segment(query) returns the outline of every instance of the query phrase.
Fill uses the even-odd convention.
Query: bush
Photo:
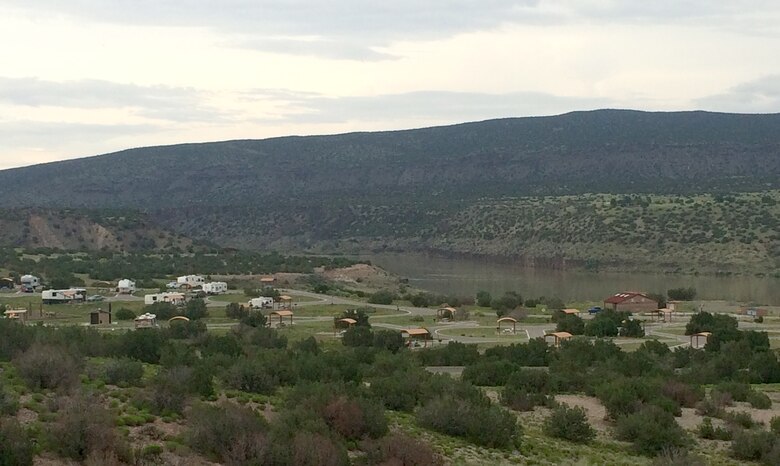
[[[654,456],[666,450],[674,448],[687,448],[689,441],[687,434],[677,423],[673,415],[656,406],[648,405],[636,412],[619,418],[616,424],[616,435],[618,439],[633,442],[634,449],[639,453],[650,456]]]
[[[585,324],[582,318],[576,315],[564,314],[557,319],[556,332],[567,332],[573,335],[580,335],[584,333],[585,329]]]
[[[500,448],[519,447],[521,429],[515,416],[489,403],[458,399],[450,396],[433,398],[417,411],[417,418],[420,425],[445,434],[464,438],[478,445],[493,448]]]
[[[770,430],[776,434],[780,435],[780,416],[774,416],[770,421]]]
[[[697,292],[695,288],[691,287],[686,288],[682,287],[680,288],[675,288],[667,290],[667,294],[670,300],[686,301],[690,301],[696,298]]]
[[[305,432],[297,432],[292,440],[292,456],[290,464],[294,465],[309,466],[345,466],[350,464],[349,458],[346,451],[338,445],[331,439],[321,434],[303,431]]]
[[[27,466],[33,464],[34,448],[33,443],[22,426],[14,419],[0,419],[0,465],[17,466]]]
[[[502,360],[483,360],[465,367],[461,376],[462,380],[467,381],[478,386],[498,386],[506,384],[509,378],[518,367],[510,362]]]
[[[208,316],[208,310],[204,300],[202,299],[191,299],[186,305],[184,315],[191,320],[198,320],[204,318]]]
[[[114,313],[114,317],[119,321],[126,321],[135,319],[136,315],[133,311],[127,308],[120,308]]]
[[[59,411],[56,422],[50,428],[48,438],[48,444],[51,449],[61,456],[81,461],[87,458],[90,454],[98,452],[112,452],[121,456],[129,456],[126,445],[122,444],[115,430],[113,418],[109,412],[98,404],[83,395],[79,395],[66,401],[65,406]]]
[[[273,394],[276,388],[279,384],[279,380],[269,371],[264,362],[254,359],[242,358],[235,362],[224,375],[224,380],[226,385],[231,388],[247,392],[263,394],[268,395]]]
[[[361,399],[351,399],[342,395],[332,399],[324,406],[322,414],[328,425],[335,431],[348,440],[357,440],[365,437],[378,438],[385,434],[388,430],[387,423],[382,407],[377,404]]]
[[[239,320],[246,318],[249,314],[249,309],[242,305],[238,303],[229,303],[226,307],[225,313],[228,318]]]
[[[105,382],[114,385],[124,384],[133,385],[139,385],[144,373],[143,364],[138,361],[127,359],[115,359],[108,362],[105,367]]]
[[[490,292],[484,291],[478,291],[476,295],[476,304],[481,307],[490,307],[492,299]]]
[[[376,442],[363,447],[366,452],[365,464],[376,465],[434,466],[440,466],[444,464],[443,460],[430,446],[423,442],[404,433],[392,433]]]
[[[224,402],[219,405],[196,404],[187,415],[189,430],[186,435],[188,444],[195,450],[229,464],[268,464],[269,460],[270,447],[267,434],[268,426],[264,420],[251,410],[229,402]]]
[[[753,408],[760,409],[771,409],[772,405],[772,401],[765,393],[754,390],[751,390],[749,393],[746,401],[750,403]]]
[[[729,430],[719,426],[717,427],[714,426],[711,419],[707,416],[697,428],[698,436],[704,439],[715,440],[722,440],[727,441],[732,439],[732,432]]]
[[[738,460],[749,461],[760,461],[771,452],[774,445],[777,439],[773,433],[761,430],[752,431],[744,430],[738,430],[734,435],[731,446],[731,455]]]
[[[584,408],[578,407],[569,407],[565,405],[561,405],[553,410],[544,423],[544,431],[547,435],[577,443],[587,443],[594,439],[596,434],[595,430],[589,425]]]
[[[49,345],[35,344],[13,361],[21,377],[29,387],[35,390],[46,389],[69,389],[78,383],[79,366],[74,358],[67,353],[63,348]]]
[[[751,418],[753,417],[749,413],[745,412],[727,412],[722,416],[724,420],[730,424],[742,427],[748,429],[749,429],[759,424]]]
[[[12,393],[4,388],[0,384],[0,417],[7,415],[12,416],[16,414],[19,406],[17,397]]]
[[[378,304],[387,305],[392,304],[397,297],[394,293],[388,290],[381,290],[369,295],[368,302],[372,304]]]

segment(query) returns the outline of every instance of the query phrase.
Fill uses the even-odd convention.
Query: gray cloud
[[[610,99],[569,97],[533,92],[527,92],[496,94],[460,92],[427,91],[375,96],[354,96],[331,98],[319,95],[293,93],[276,90],[255,90],[253,98],[276,100],[284,103],[288,112],[279,115],[279,119],[299,123],[336,123],[350,121],[365,121],[369,122],[398,120],[415,121],[431,120],[457,122],[530,115],[548,115],[568,112],[575,109],[580,110],[601,108],[615,105]]]
[[[703,109],[715,111],[749,113],[771,113],[780,112],[780,75],[771,75],[738,85],[720,94],[710,96],[696,100],[694,104]]]
[[[38,15],[44,12],[61,13],[99,21],[128,24],[166,26],[206,27],[234,37],[227,44],[275,52],[363,60],[391,59],[374,49],[396,41],[443,38],[462,33],[491,29],[506,24],[545,24],[611,22],[652,22],[657,23],[698,21],[706,27],[738,29],[745,34],[757,29],[778,32],[776,17],[780,14],[780,3],[773,0],[739,0],[716,2],[709,0],[493,0],[399,0],[380,2],[367,2],[363,0],[223,0],[113,0],[5,0],[6,4],[31,11]],[[320,41],[302,42],[290,38],[313,37]]]
[[[135,108],[138,115],[152,118],[175,121],[211,121],[220,117],[221,113],[216,109],[201,104],[203,96],[201,92],[190,88],[180,88],[165,86],[142,86],[95,80],[83,80],[59,82],[42,80],[35,78],[0,78],[0,102],[16,105],[33,107],[46,106],[93,109],[130,107]]]

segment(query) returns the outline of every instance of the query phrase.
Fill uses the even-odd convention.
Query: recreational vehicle
[[[227,283],[223,282],[212,282],[208,283],[205,283],[202,288],[202,291],[208,294],[221,294],[227,292],[228,288]]]
[[[30,274],[25,275],[20,278],[21,287],[22,291],[30,293],[36,291],[34,290],[40,286],[40,279],[37,277]]]
[[[127,279],[119,280],[117,287],[117,292],[121,294],[133,294],[136,290],[136,284],[134,281]]]
[[[257,298],[250,299],[249,303],[249,307],[255,309],[272,308],[274,303],[273,298],[269,297],[259,297]]]
[[[145,295],[144,300],[145,305],[150,305],[161,302],[168,303],[175,305],[183,304],[185,300],[185,296],[183,293],[169,292],[163,292],[165,293],[151,294]]]
[[[59,290],[43,290],[41,296],[43,304],[53,304],[68,303],[80,301],[83,302],[86,298],[86,289],[82,288],[69,288],[71,289]]]

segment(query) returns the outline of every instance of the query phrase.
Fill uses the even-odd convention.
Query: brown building
[[[637,292],[620,292],[604,300],[604,308],[619,311],[625,311],[635,313],[641,312],[656,311],[658,308],[658,302],[643,293]]]
[[[90,325],[102,325],[111,324],[112,320],[111,311],[105,311],[101,309],[96,310],[90,313]]]

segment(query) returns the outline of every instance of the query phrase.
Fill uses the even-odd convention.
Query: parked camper
[[[136,329],[143,328],[150,328],[157,327],[156,314],[146,313],[139,316],[134,319],[134,324]]]
[[[169,303],[175,305],[183,304],[185,300],[185,296],[183,293],[169,292],[163,292],[165,293],[151,294],[145,295],[144,300],[145,305],[151,305],[156,303],[161,302]]]
[[[81,301],[83,302],[86,298],[86,289],[82,288],[71,288],[64,290],[44,290],[41,296],[43,304],[54,304],[67,303]]]
[[[208,294],[221,294],[227,292],[228,288],[227,283],[223,282],[210,282],[203,285],[202,291]]]
[[[185,276],[181,276],[177,278],[177,283],[181,286],[187,286],[193,288],[199,286],[203,286],[205,283],[205,278],[201,276],[197,275],[187,275]]]
[[[133,294],[136,290],[136,283],[129,279],[123,279],[119,281],[117,287],[117,292],[121,294]]]
[[[259,297],[257,298],[250,299],[249,303],[249,307],[255,309],[272,308],[274,304],[273,298],[269,297]]]
[[[29,293],[34,292],[36,288],[40,287],[40,279],[37,277],[30,274],[25,275],[20,278],[21,287],[22,291]]]

